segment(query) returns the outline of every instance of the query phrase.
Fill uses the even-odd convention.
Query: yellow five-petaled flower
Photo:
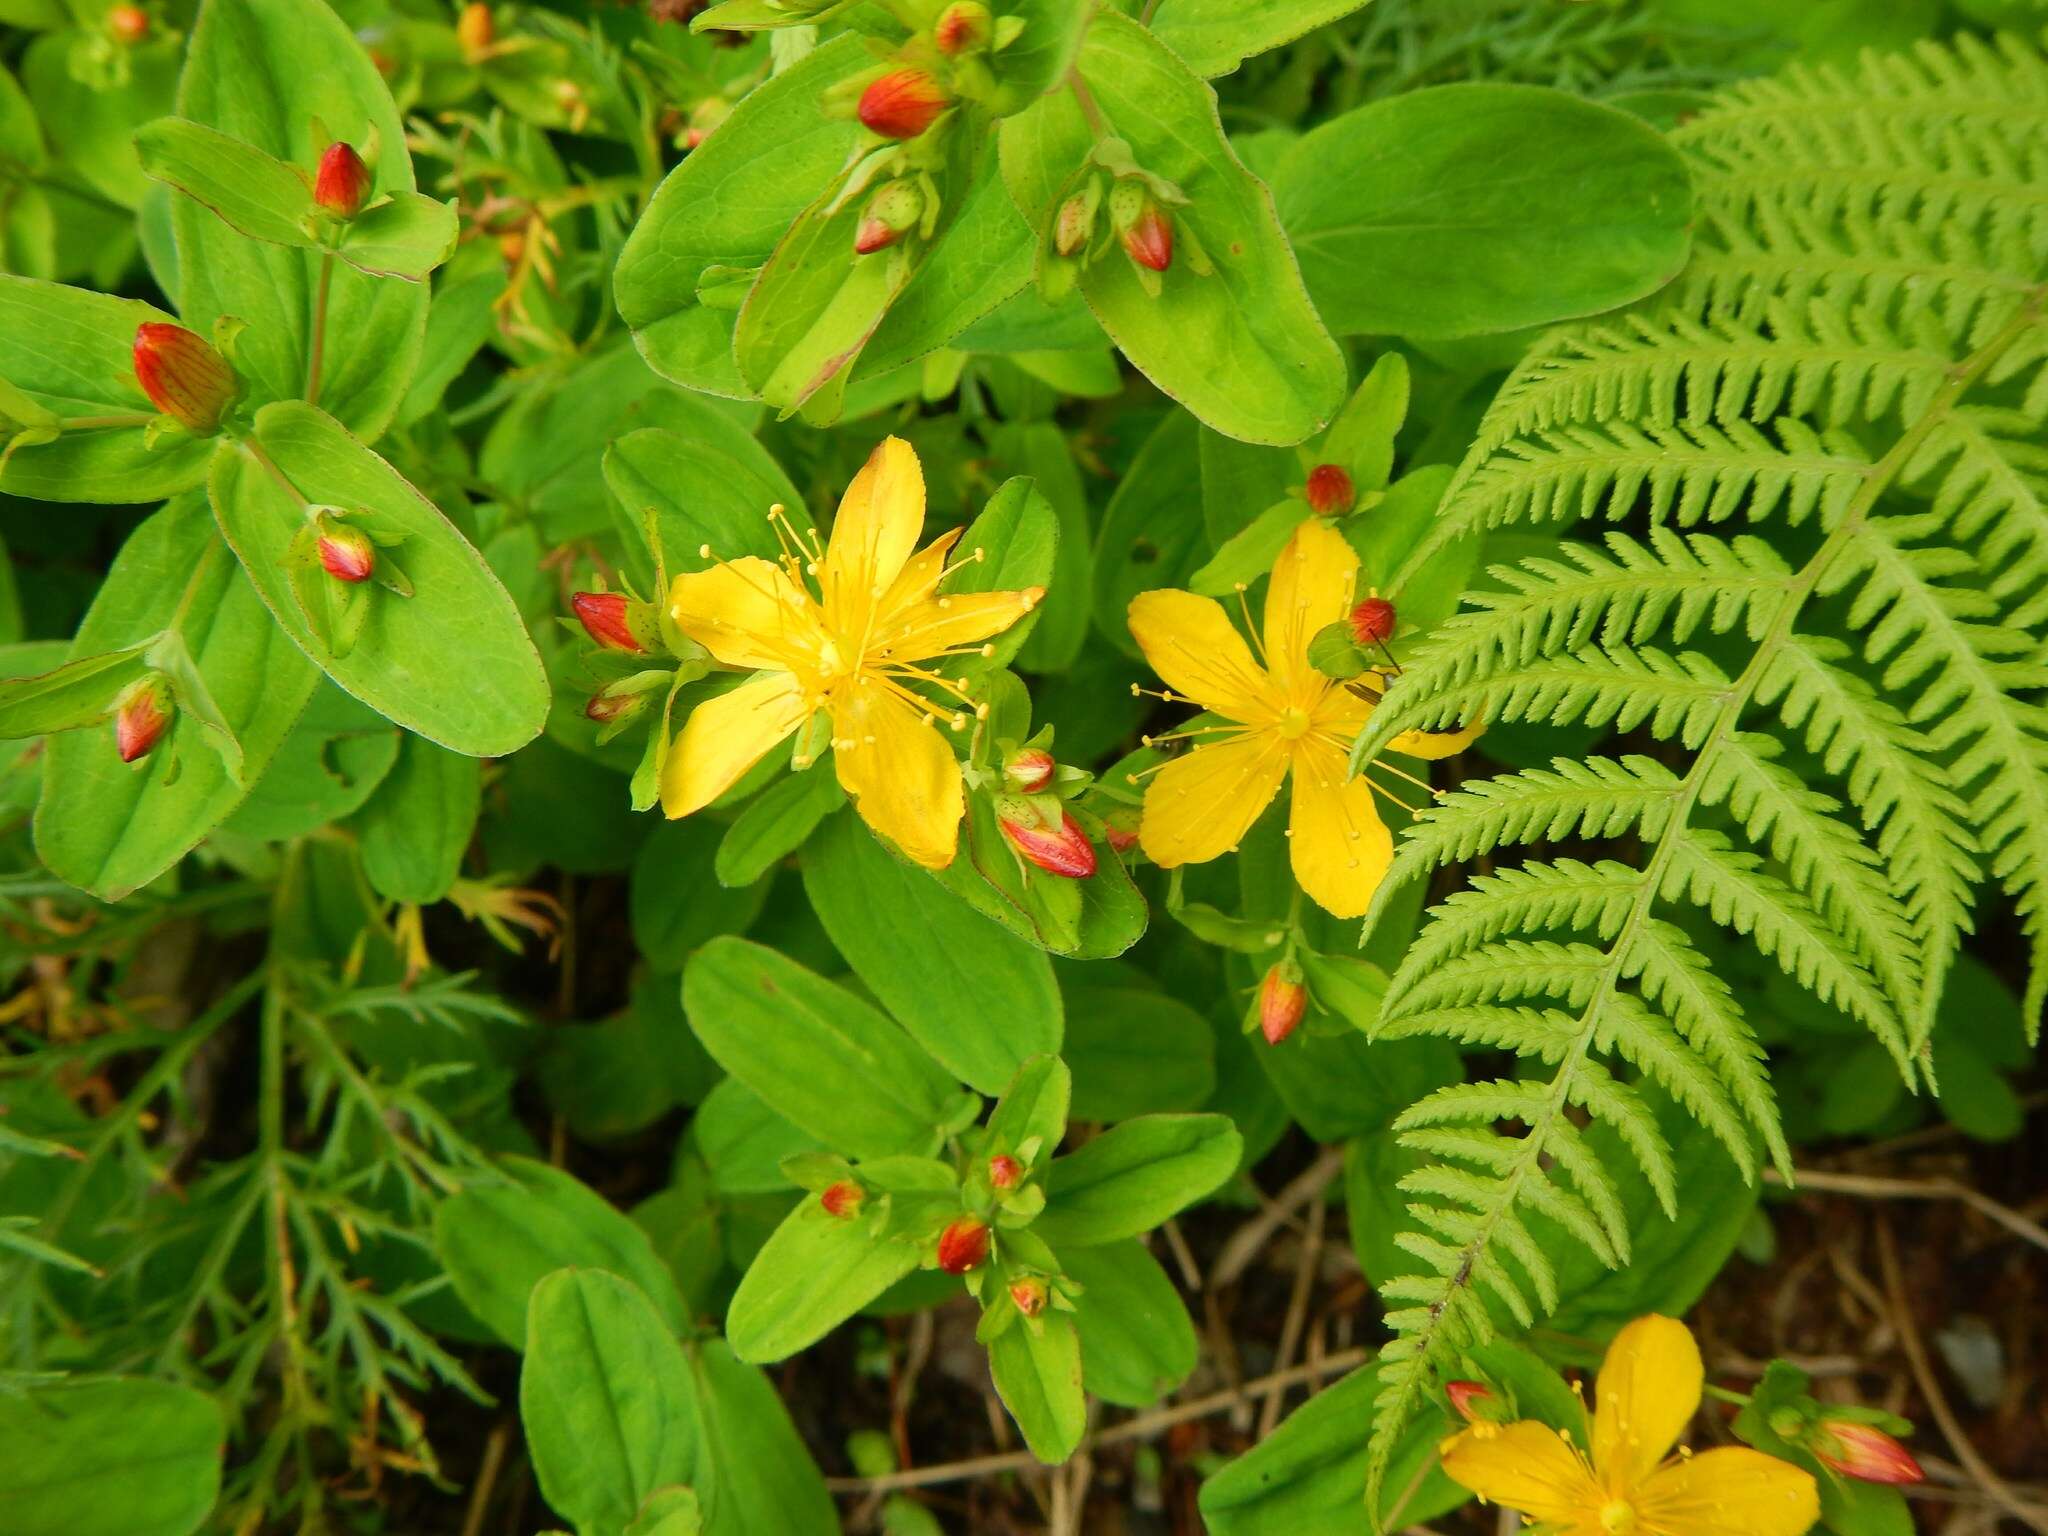
[[[1308,644],[1320,629],[1348,615],[1359,561],[1342,534],[1313,517],[1299,527],[1273,566],[1265,603],[1261,657],[1255,657],[1219,602],[1186,591],[1164,588],[1139,594],[1129,605],[1129,627],[1147,659],[1171,690],[1226,721],[1185,733],[1201,744],[1157,771],[1144,796],[1139,836],[1145,853],[1163,868],[1207,861],[1233,849],[1293,773],[1289,828],[1292,867],[1302,891],[1337,917],[1363,914],[1391,861],[1391,836],[1375,810],[1372,780],[1347,772],[1348,749],[1377,702],[1374,692],[1329,678],[1309,663]],[[1433,760],[1461,750],[1478,732],[1406,732],[1392,739],[1391,750]]]
[[[953,859],[964,801],[960,766],[940,726],[962,730],[978,709],[959,678],[945,677],[930,662],[973,652],[1028,613],[1043,590],[942,594],[939,590],[959,529],[912,554],[925,517],[922,469],[910,445],[892,436],[878,446],[845,492],[826,548],[806,548],[783,520],[784,555],[780,563],[757,557],[732,559],[674,580],[669,596],[674,623],[725,665],[756,669],[756,677],[694,708],[663,766],[662,805],[670,818],[691,814],[722,794],[774,747],[802,729],[799,752],[806,748],[814,715],[826,714],[836,774],[868,824],[922,866],[942,868]]]
[[[1560,1432],[1535,1421],[1471,1424],[1442,1446],[1442,1469],[1451,1479],[1487,1500],[1521,1512],[1553,1536],[1802,1536],[1819,1517],[1818,1490],[1810,1473],[1756,1450],[1730,1446],[1671,1458],[1671,1449],[1699,1406],[1704,1378],[1699,1350],[1687,1328],[1670,1318],[1650,1314],[1625,1325],[1610,1346],[1597,1380],[1589,1457]]]

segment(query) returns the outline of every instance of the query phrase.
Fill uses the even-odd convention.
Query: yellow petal
[[[677,627],[725,664],[739,667],[790,670],[816,652],[818,630],[815,610],[808,597],[781,567],[768,560],[750,556],[724,562],[701,572],[677,575],[670,586],[670,610]]]
[[[911,557],[890,585],[882,600],[881,613],[888,615],[922,601],[932,594],[944,573],[949,555],[964,530],[955,529],[941,535]]]
[[[1143,850],[1155,863],[1167,868],[1213,859],[1234,848],[1277,792],[1287,769],[1286,745],[1270,732],[1254,732],[1198,747],[1161,768],[1148,784],[1141,813],[1140,836]]]
[[[1451,732],[1410,731],[1399,733],[1389,740],[1387,750],[1427,760],[1437,760],[1452,756],[1463,750],[1482,734],[1483,727],[1475,725]]]
[[[1373,786],[1362,776],[1348,777],[1344,752],[1328,742],[1306,737],[1295,745],[1289,831],[1291,864],[1298,884],[1311,899],[1337,917],[1361,917],[1386,873],[1392,860],[1392,837],[1375,808]]]
[[[1596,1385],[1592,1456],[1601,1478],[1611,1486],[1627,1486],[1640,1481],[1664,1459],[1697,1409],[1702,1396],[1703,1368],[1697,1344],[1681,1322],[1652,1313],[1630,1322],[1614,1338],[1602,1363]]]
[[[1044,588],[1035,587],[1018,591],[949,594],[906,607],[877,626],[869,655],[886,654],[885,660],[915,661],[934,656],[953,647],[974,644],[1007,630],[1023,618],[1042,599]]]
[[[1726,1446],[1675,1462],[1654,1472],[1637,1490],[1633,1499],[1642,1529],[1658,1536],[1802,1536],[1819,1518],[1818,1490],[1814,1478],[1800,1468],[1748,1448]]]
[[[924,521],[925,489],[920,463],[908,443],[891,436],[878,445],[849,486],[839,505],[820,572],[820,590],[832,623],[844,636],[857,637],[865,628],[869,607],[893,585],[913,551]]]
[[[1582,1460],[1554,1430],[1530,1419],[1499,1426],[1472,1426],[1453,1437],[1442,1450],[1442,1470],[1452,1480],[1482,1498],[1551,1525],[1568,1528],[1596,1518],[1605,1497]]]
[[[856,799],[858,812],[871,828],[895,844],[907,857],[926,868],[945,868],[954,856],[964,803],[961,770],[939,725],[925,723],[924,714],[888,688],[869,680],[837,690],[832,699],[834,760],[841,785]]]
[[[796,679],[786,672],[766,672],[695,707],[663,763],[661,794],[663,812],[671,818],[683,817],[711,802],[738,781],[756,762],[798,727],[807,715],[804,692]]]
[[[1258,725],[1277,719],[1286,702],[1216,601],[1174,588],[1139,593],[1129,604],[1128,619],[1131,632],[1150,665],[1169,688],[1230,719]]]
[[[1318,630],[1346,616],[1350,607],[1358,563],[1357,555],[1342,535],[1323,519],[1312,516],[1299,525],[1273,566],[1264,607],[1263,635],[1267,664],[1277,682],[1293,696],[1306,695],[1321,697],[1329,681],[1307,663],[1308,643]]]

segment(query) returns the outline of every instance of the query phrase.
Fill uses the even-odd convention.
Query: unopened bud
[[[455,29],[458,41],[464,53],[473,59],[491,47],[495,40],[495,23],[490,6],[481,0],[473,0],[460,12]]]
[[[152,675],[133,683],[118,699],[114,712],[115,740],[118,754],[124,763],[132,763],[149,753],[161,738],[171,723],[175,710],[167,685],[160,676]]]
[[[340,581],[352,584],[367,580],[375,568],[375,552],[371,541],[358,529],[343,523],[328,520],[323,523],[316,544],[317,557],[327,574]]]
[[[842,1179],[831,1184],[821,1192],[819,1198],[821,1207],[830,1216],[840,1219],[849,1219],[858,1214],[865,1197],[865,1192],[860,1184],[850,1179]]]
[[[327,147],[318,164],[314,189],[314,200],[321,209],[342,218],[353,217],[362,207],[370,192],[371,178],[369,169],[355,149],[346,142],[337,141]]]
[[[920,136],[948,106],[948,97],[938,81],[928,72],[914,68],[898,68],[879,77],[868,85],[858,100],[857,116],[869,130],[889,139],[906,140]]]
[[[917,224],[923,210],[923,198],[915,186],[908,181],[896,180],[883,185],[869,199],[857,228],[854,247],[856,254],[865,255],[892,245]]]
[[[1140,180],[1125,177],[1112,188],[1109,201],[1111,219],[1126,252],[1135,263],[1154,272],[1163,272],[1171,266],[1173,252],[1173,233],[1170,221]]]
[[[998,1190],[1005,1191],[1015,1188],[1021,1181],[1024,1171],[1021,1163],[1015,1157],[1005,1154],[998,1154],[991,1157],[988,1164],[988,1175],[991,1185]]]
[[[642,712],[653,699],[654,694],[644,688],[631,688],[615,684],[601,690],[587,701],[584,711],[587,719],[606,725],[628,721]]]
[[[990,1245],[989,1228],[985,1223],[970,1217],[962,1217],[949,1224],[940,1235],[937,1247],[937,1260],[939,1268],[950,1275],[964,1275],[986,1261]]]
[[[1320,516],[1338,516],[1351,511],[1356,499],[1355,485],[1350,475],[1342,466],[1324,462],[1313,467],[1306,478],[1305,496],[1310,509]]]
[[[1093,234],[1098,200],[1081,191],[1069,197],[1061,205],[1056,216],[1054,231],[1054,245],[1058,255],[1072,257],[1084,250]]]
[[[1008,755],[1003,762],[1002,769],[1006,783],[1019,793],[1028,794],[1036,793],[1050,785],[1057,768],[1057,762],[1050,753],[1038,748],[1022,748]]]
[[[1278,1045],[1294,1032],[1304,1017],[1307,1005],[1307,991],[1300,977],[1299,968],[1291,960],[1272,964],[1263,978],[1258,996],[1260,1030],[1268,1045]]]
[[[1866,1482],[1895,1485],[1920,1483],[1926,1474],[1900,1440],[1873,1425],[1854,1420],[1825,1417],[1812,1427],[1806,1446],[1825,1465],[1839,1473]]]
[[[194,332],[172,323],[148,322],[138,326],[133,345],[133,363],[138,383],[157,409],[197,435],[214,433],[239,391],[234,373],[220,353]]]
[[[1059,827],[1046,827],[1026,802],[1016,801],[998,808],[998,824],[1007,841],[1020,856],[1044,872],[1063,878],[1089,878],[1096,872],[1097,862],[1094,848],[1071,815],[1063,809]]]
[[[571,605],[575,615],[590,638],[604,649],[630,654],[645,654],[649,649],[651,618],[642,611],[647,605],[637,604],[621,593],[578,592],[571,597]]]
[[[1352,608],[1347,623],[1353,637],[1360,645],[1383,644],[1393,637],[1396,629],[1397,615],[1394,603],[1384,598],[1370,595]]]
[[[1043,1279],[1036,1277],[1027,1277],[1013,1282],[1009,1288],[1009,1294],[1018,1311],[1028,1318],[1040,1315],[1046,1307],[1049,1297],[1048,1287]]]
[[[954,56],[986,47],[992,35],[993,23],[988,7],[974,0],[956,0],[940,13],[933,30],[933,43],[942,54]]]
[[[1445,1384],[1445,1391],[1454,1411],[1467,1423],[1494,1423],[1498,1410],[1498,1401],[1494,1393],[1482,1383],[1469,1380],[1453,1380]]]
[[[1134,808],[1119,807],[1104,817],[1105,838],[1113,850],[1120,854],[1126,853],[1139,843],[1141,814]]]
[[[117,42],[130,46],[140,43],[147,35],[150,29],[149,15],[139,6],[131,4],[116,4],[106,13],[105,22],[108,31]]]

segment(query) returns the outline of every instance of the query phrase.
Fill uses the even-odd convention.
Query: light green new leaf
[[[9,1449],[0,1460],[0,1526],[11,1536],[183,1536],[198,1529],[217,1497],[227,1430],[219,1408],[208,1396],[184,1386],[151,1379],[81,1378],[0,1395],[0,1437]]]
[[[1193,233],[1214,269],[1205,275],[1183,239],[1157,298],[1147,292],[1130,260],[1114,245],[1080,274],[1081,294],[1121,351],[1164,392],[1180,401],[1207,425],[1243,441],[1291,445],[1321,428],[1341,406],[1345,387],[1345,360],[1311,304],[1267,189],[1241,164],[1222,132],[1213,93],[1150,31],[1125,17],[1104,12],[1089,29],[1078,65],[1110,132],[1127,141],[1140,167],[1177,185],[1189,201],[1172,215]],[[1089,151],[1092,135],[1072,92],[1058,92],[1002,124],[1002,171],[1016,203],[1033,229],[1047,230],[1070,179]]]
[[[1656,290],[1681,270],[1690,249],[1693,196],[1685,164],[1657,131],[1633,115],[1556,89],[1475,82],[1416,91],[1358,108],[1303,136],[1277,169],[1273,191],[1311,293],[1330,326],[1341,333],[1452,337],[1513,330],[1613,308]]]
[[[104,718],[126,688],[146,674],[147,643],[82,658],[48,672],[0,682],[0,738],[16,739],[87,726]]]
[[[1046,498],[1029,479],[1019,476],[1004,482],[965,531],[954,551],[956,560],[966,559],[944,583],[945,593],[962,593],[1045,589],[1054,577],[1059,541],[1059,525]],[[994,655],[962,663],[971,676],[1004,666],[1014,658],[1036,627],[1037,607],[990,641]]]
[[[310,182],[303,171],[254,146],[208,126],[176,117],[164,117],[147,124],[136,134],[136,145],[145,173],[200,202],[238,232],[258,240],[309,249],[316,245],[307,227],[316,213]]]
[[[1049,1311],[1034,1319],[1020,1319],[1005,1329],[989,1344],[989,1361],[995,1387],[1037,1460],[1050,1465],[1064,1461],[1075,1452],[1086,1429],[1086,1400],[1083,1387],[1081,1345],[1073,1319],[1065,1313]],[[996,1305],[1009,1305],[1005,1296]]]
[[[933,1153],[959,1089],[951,1077],[895,1023],[855,995],[765,946],[723,937],[699,949],[683,974],[683,1003],[692,1028],[714,1059],[781,1115],[834,1149],[856,1158]]]
[[[402,192],[366,208],[347,223],[337,251],[338,257],[366,274],[416,281],[423,279],[453,253],[459,234],[459,220],[452,205],[416,193]]]
[[[865,1214],[835,1217],[814,1196],[798,1202],[755,1257],[735,1293],[725,1325],[734,1353],[743,1361],[772,1364],[812,1344],[918,1267],[922,1254],[919,1245],[902,1236],[877,1236]]]
[[[1164,1268],[1136,1238],[1108,1245],[1065,1249],[1059,1255],[1064,1273],[1082,1289],[1074,1319],[1080,1341],[1086,1389],[1105,1401],[1132,1408],[1149,1407],[1189,1378],[1198,1360],[1199,1344],[1188,1310]]]
[[[1017,654],[1018,666],[1033,672],[1062,672],[1073,665],[1085,642],[1089,613],[1093,539],[1086,492],[1065,435],[1050,422],[1006,423],[994,428],[991,446],[1000,466],[1030,478],[1055,515],[1059,532],[1053,570],[1034,628]]]
[[[672,1330],[641,1291],[628,1281],[602,1270],[566,1268],[548,1275],[532,1290],[520,1382],[521,1420],[538,1481],[549,1505],[572,1522],[583,1536],[617,1536],[656,1490],[688,1481],[697,1460],[699,1436],[694,1389],[687,1360]]]
[[[455,879],[475,828],[481,801],[481,768],[477,761],[408,733],[402,736],[395,764],[351,823],[358,838],[366,876],[377,893],[389,900],[425,904],[443,899]]]
[[[1242,1148],[1240,1136],[1226,1116],[1211,1114],[1145,1116],[1126,1121],[1053,1163],[1048,1177],[1048,1204],[1031,1230],[1055,1246],[1093,1246],[1140,1234],[1157,1226],[1180,1210],[1210,1194],[1236,1171]]]
[[[257,461],[252,445],[223,449],[211,476],[210,493],[221,528],[280,625],[340,686],[397,723],[451,750],[474,756],[505,756],[539,734],[551,702],[547,679],[515,606],[483,560],[438,510],[382,460],[317,408],[294,402],[267,406],[257,415],[255,438],[292,492]],[[409,579],[414,593],[406,598],[379,587],[363,592],[371,607],[362,633],[346,656],[337,657],[308,623],[287,573],[290,545],[309,505],[334,506],[367,518],[371,529],[403,540],[378,556],[395,561]]]
[[[1283,45],[1360,8],[1367,0],[1287,0],[1281,4],[1249,4],[1244,0],[1160,0],[1147,17],[1151,30],[1201,77],[1214,78],[1232,73],[1245,59]]]
[[[1201,595],[1221,596],[1265,578],[1297,527],[1314,514],[1302,499],[1291,496],[1270,506],[1226,541],[1215,554],[1188,578],[1188,589]]]

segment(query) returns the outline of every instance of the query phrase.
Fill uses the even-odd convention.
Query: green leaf
[[[1048,1178],[1048,1204],[1031,1229],[1054,1247],[1098,1245],[1146,1232],[1217,1189],[1236,1171],[1243,1144],[1226,1116],[1210,1114],[1151,1115],[1123,1122],[1052,1164]]]
[[[435,507],[376,455],[315,407],[294,402],[268,406],[257,414],[254,444],[225,449],[215,463],[209,490],[222,529],[277,622],[340,686],[389,718],[441,746],[472,756],[506,756],[539,734],[551,702],[547,679],[513,602],[480,556]],[[399,562],[414,589],[408,598],[381,588],[358,593],[371,604],[368,622],[354,647],[338,658],[308,623],[290,579],[291,546],[309,504],[336,506],[367,519],[371,530],[403,541],[378,557]],[[258,447],[269,456],[290,491],[254,457]]]
[[[1135,987],[1082,985],[1065,987],[1066,1039],[1063,1051],[1074,1076],[1073,1119],[1109,1122],[1149,1113],[1191,1110],[1203,1105],[1215,1088],[1214,1039],[1208,1021],[1185,1003],[1165,994]]]
[[[625,1528],[624,1536],[699,1536],[703,1529],[701,1507],[693,1490],[682,1488],[669,1488],[656,1492],[642,1508],[632,1523]]]
[[[24,393],[32,403],[62,420],[120,418],[129,424],[66,430],[52,442],[17,446],[0,467],[0,491],[53,501],[153,502],[199,483],[213,446],[210,440],[168,438],[154,449],[145,442],[145,428],[157,413],[136,379],[131,354],[139,325],[174,318],[146,303],[0,273],[0,335],[8,339],[0,354],[0,382]]]
[[[1029,478],[1055,514],[1058,536],[1052,573],[1034,626],[1017,654],[1018,665],[1032,672],[1061,672],[1074,665],[1086,638],[1089,611],[1093,539],[1086,491],[1064,434],[1049,422],[1000,424],[992,434],[991,447],[1000,465]]]
[[[504,1182],[474,1184],[437,1205],[434,1222],[434,1245],[460,1299],[497,1337],[516,1348],[526,1341],[529,1297],[540,1281],[558,1269],[574,1266],[606,1270],[638,1285],[673,1332],[690,1326],[684,1302],[646,1234],[627,1217],[571,1175],[527,1158],[504,1158],[499,1165],[507,1176]]]
[[[261,841],[286,842],[318,831],[331,822],[343,820],[362,807],[390,771],[399,754],[398,732],[370,709],[333,686],[323,682],[253,790],[224,825],[229,832]]]
[[[696,1475],[691,1479],[704,1506],[706,1536],[839,1536],[841,1529],[835,1505],[817,1467],[769,1379],[756,1367],[739,1362],[727,1345],[714,1339],[690,1350],[696,1383],[702,1439]]]
[[[1046,1157],[1057,1147],[1066,1129],[1071,1093],[1071,1072],[1060,1056],[1048,1054],[1033,1057],[1022,1064],[1004,1089],[991,1115],[985,1135],[989,1146],[1013,1152],[1028,1142],[1035,1142],[1039,1149],[1034,1160]]]
[[[205,125],[173,116],[147,123],[136,135],[136,146],[145,174],[197,200],[239,233],[258,240],[305,249],[317,248],[307,226],[316,215],[310,182],[301,170],[254,146]]]
[[[1273,190],[1311,292],[1331,328],[1343,333],[1454,337],[1513,330],[1613,308],[1654,291],[1678,273],[1690,252],[1693,197],[1685,164],[1654,129],[1630,114],[1561,91],[1522,85],[1473,82],[1410,92],[1354,110],[1302,137],[1277,169]]]
[[[180,1536],[198,1529],[217,1497],[227,1430],[220,1409],[205,1393],[153,1379],[81,1378],[0,1395],[0,1433],[9,1451],[0,1461],[0,1507],[7,1536]]]
[[[704,817],[662,823],[641,843],[632,871],[628,912],[636,944],[651,964],[664,971],[679,971],[696,951],[716,937],[745,930],[759,914],[768,891],[764,880],[736,893],[705,879],[705,871],[722,839],[722,828]]]
[[[816,1197],[800,1200],[753,1260],[734,1295],[726,1322],[727,1335],[739,1359],[763,1364],[782,1360],[817,1341],[919,1266],[924,1250],[904,1235],[879,1233],[867,1213],[843,1217],[828,1213]]]
[[[1246,58],[1275,49],[1360,8],[1367,0],[1290,0],[1284,5],[1249,5],[1240,0],[1159,0],[1146,19],[1151,30],[1201,77],[1214,78],[1232,73]]]
[[[993,796],[969,795],[961,845],[953,864],[931,876],[958,899],[1037,948],[1073,958],[1110,958],[1127,951],[1144,932],[1149,911],[1120,857],[1103,840],[1100,826],[1088,827],[1097,852],[1097,873],[1084,880],[1059,879],[1026,868],[1000,830]]]
[[[357,834],[366,876],[377,893],[389,900],[425,904],[443,899],[453,883],[475,830],[481,802],[481,768],[477,760],[437,746],[407,732],[401,736],[396,763],[350,824]]]
[[[857,975],[924,1048],[959,1079],[984,1094],[998,1092],[1027,1057],[1060,1049],[1062,1013],[1047,956],[956,900],[926,874],[889,854],[849,812],[827,822],[806,844],[802,862],[805,889],[830,939]]]
[[[1083,1388],[1080,1339],[1073,1319],[1065,1313],[1049,1311],[1034,1319],[1021,1319],[1001,1332],[989,1345],[989,1361],[995,1388],[1019,1428],[1032,1454],[1042,1463],[1057,1464],[1073,1454],[1086,1430],[1086,1400]],[[1009,1305],[1007,1297],[999,1297],[996,1305]]]
[[[459,221],[453,206],[416,193],[402,192],[367,207],[347,222],[336,252],[340,259],[366,274],[419,282],[452,255],[459,235]]]
[[[806,770],[779,777],[745,807],[721,837],[714,862],[714,874],[720,885],[730,888],[752,885],[802,846],[819,824],[846,800],[832,767],[819,763]]]
[[[729,117],[662,182],[620,254],[613,287],[616,303],[643,356],[659,374],[693,389],[745,399],[753,394],[733,358],[734,312],[701,304],[699,283],[710,268],[761,268],[803,211],[843,166],[866,133],[854,119],[829,117],[818,109],[822,93],[872,66],[859,38],[841,35],[745,95]],[[773,156],[775,175],[761,175],[762,156]]]
[[[1029,479],[1015,476],[1002,484],[962,535],[955,552],[958,559],[979,553],[981,558],[962,566],[945,582],[945,592],[1019,591],[1033,587],[1044,588],[1053,579],[1060,528],[1045,497]],[[968,668],[984,672],[1010,663],[1036,626],[1036,609],[992,640],[993,658],[967,662]]]
[[[1127,141],[1139,167],[1178,186],[1190,201],[1172,211],[1181,238],[1156,298],[1115,243],[1080,273],[1080,292],[1120,350],[1158,387],[1216,430],[1247,442],[1297,443],[1325,424],[1343,404],[1345,361],[1313,307],[1267,190],[1239,161],[1221,130],[1214,95],[1151,31],[1120,15],[1103,12],[1088,29],[1078,66],[1110,132]],[[1031,227],[1045,231],[1094,140],[1072,92],[1059,92],[1002,124],[1002,174]],[[1186,232],[1192,232],[1214,270],[1203,274]]]
[[[942,1129],[959,1095],[955,1082],[900,1027],[861,999],[767,947],[724,937],[700,949],[684,973],[683,1001],[692,1028],[716,1062],[758,1094],[772,1109],[829,1146],[859,1159],[901,1153],[929,1155],[938,1149]]]
[[[221,315],[245,322],[235,357],[257,401],[306,398],[317,401],[345,426],[370,441],[385,429],[405,395],[424,340],[429,295],[423,286],[366,275],[311,250],[250,240],[195,201],[179,198],[172,206],[184,322],[204,334]],[[381,146],[371,198],[416,191],[404,128],[386,86],[352,32],[323,0],[208,0],[193,31],[178,98],[178,113],[294,167],[314,167],[321,147],[315,126],[360,148],[374,137]],[[327,341],[317,390],[308,387],[313,317],[323,261],[332,265],[325,315]]]
[[[1201,496],[1196,420],[1182,411],[1169,412],[1146,439],[1104,510],[1094,556],[1093,613],[1097,629],[1129,657],[1141,657],[1127,624],[1128,603],[1141,591],[1184,585],[1207,551],[1202,520],[1189,514]]]
[[[791,1156],[824,1151],[824,1144],[776,1113],[746,1084],[728,1075],[706,1094],[690,1123],[689,1136],[707,1166],[720,1193],[732,1195],[779,1193],[795,1186],[782,1167]]]
[[[44,673],[0,682],[0,738],[18,739],[95,724],[104,719],[127,687],[147,674],[145,643],[102,654],[86,656]]]
[[[1086,1390],[1108,1402],[1131,1408],[1149,1407],[1187,1380],[1198,1361],[1199,1345],[1192,1320],[1171,1279],[1155,1258],[1135,1238],[1104,1246],[1062,1249],[1059,1258],[1065,1275],[1083,1289],[1073,1318],[1079,1334]]]
[[[600,1270],[565,1268],[548,1275],[534,1287],[528,1311],[520,1386],[521,1419],[537,1479],[548,1504],[588,1536],[611,1536],[622,1531],[656,1490],[688,1481],[697,1460],[699,1432],[690,1368],[671,1328],[643,1293],[627,1280]]]
[[[71,646],[76,655],[90,655],[145,642],[179,617],[197,669],[241,750],[244,783],[236,784],[223,760],[182,712],[153,752],[137,766],[121,763],[110,729],[73,731],[48,739],[35,830],[37,854],[54,875],[108,900],[116,900],[157,878],[227,817],[266,771],[312,694],[320,674],[281,633],[226,548],[201,500],[190,496],[174,501],[138,526],[121,548]]]
[[[1267,508],[1224,543],[1212,557],[1189,577],[1187,589],[1208,596],[1221,596],[1265,578],[1297,527],[1313,515],[1305,501],[1291,496]]]
[[[689,433],[653,428],[631,432],[613,441],[602,457],[604,481],[625,509],[624,524],[630,526],[629,547],[638,552],[647,550],[645,531],[650,519],[671,576],[751,553],[772,558],[780,552],[767,508],[780,503],[800,531],[815,527],[800,495],[774,459],[749,434],[735,426],[716,433],[704,428]],[[651,555],[642,558],[641,568],[651,582],[653,563]]]

